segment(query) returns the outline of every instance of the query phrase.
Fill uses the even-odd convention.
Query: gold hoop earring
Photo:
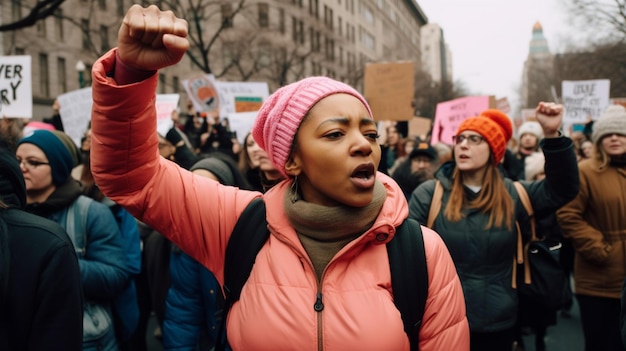
[[[290,197],[291,202],[294,203],[298,201],[299,200],[298,187],[298,180],[297,176],[295,176],[290,188],[291,192]]]

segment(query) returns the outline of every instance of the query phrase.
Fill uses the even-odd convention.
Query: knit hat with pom
[[[538,122],[534,121],[527,121],[529,122],[524,122],[520,127],[518,131],[518,137],[520,138],[525,134],[530,134],[535,136],[539,140],[543,139],[544,136],[542,127],[541,126]]]
[[[488,144],[493,155],[493,161],[496,165],[501,162],[506,151],[507,143],[511,138],[513,131],[511,122],[508,116],[499,110],[489,109],[482,112],[477,116],[469,118],[463,121],[458,128],[457,135],[468,130],[474,131],[481,135]]]
[[[598,120],[593,123],[592,139],[594,144],[597,144],[604,136],[615,133],[626,136],[626,108],[621,105],[611,105],[606,110],[602,116]]]
[[[284,167],[290,154],[295,135],[302,121],[312,107],[320,100],[330,95],[341,93],[349,94],[359,99],[363,104],[372,118],[371,110],[364,97],[353,88],[346,84],[327,77],[309,77],[283,87],[274,92],[263,104],[259,111],[252,130],[253,138],[262,149],[266,151],[271,161],[280,173],[287,177]]]

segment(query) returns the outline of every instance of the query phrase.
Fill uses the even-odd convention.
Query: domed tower
[[[542,26],[540,22],[536,22],[533,26],[532,31],[532,37],[529,44],[529,51],[527,59],[524,63],[521,94],[521,102],[522,108],[534,108],[539,101],[553,101],[554,99],[551,88],[554,83],[552,81],[554,56],[550,52],[547,41],[544,35]]]
[[[529,49],[529,55],[538,54],[550,54],[548,44],[546,39],[543,33],[543,29],[541,23],[537,21],[534,25],[532,31],[532,37],[530,41]]]

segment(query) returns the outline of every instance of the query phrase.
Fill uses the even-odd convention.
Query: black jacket
[[[64,230],[54,222],[26,212],[22,210],[25,204],[25,188],[23,179],[14,155],[5,149],[0,149],[0,199],[4,208],[0,208],[0,350],[82,350],[83,295],[78,261],[73,245]]]

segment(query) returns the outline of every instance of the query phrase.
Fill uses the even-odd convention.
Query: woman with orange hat
[[[443,188],[440,211],[434,217],[433,229],[440,234],[449,249],[463,286],[470,329],[471,350],[511,350],[515,336],[515,328],[518,302],[517,293],[512,284],[514,279],[513,260],[516,250],[517,235],[515,222],[519,221],[524,228],[528,222],[528,216],[510,179],[503,177],[500,165],[505,153],[507,143],[512,134],[512,126],[508,116],[497,110],[486,110],[478,116],[464,120],[460,125],[454,139],[453,159],[441,167],[435,175],[435,179],[421,184],[413,193],[409,202],[410,216],[422,223],[427,223],[437,181]],[[537,118],[545,136],[541,146],[546,158],[546,180],[522,183],[528,194],[537,217],[554,212],[574,197],[578,191],[579,184],[576,159],[571,139],[561,136],[559,129],[561,124],[563,109],[561,105],[541,102],[536,109]]]

